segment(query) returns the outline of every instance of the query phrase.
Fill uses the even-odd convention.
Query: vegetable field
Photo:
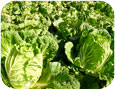
[[[1,74],[2,80],[4,84],[11,88],[20,89],[98,89],[106,87],[111,84],[114,77],[114,33],[113,29],[114,25],[114,11],[110,5],[102,1],[12,1],[4,6],[2,10],[1,17]]]

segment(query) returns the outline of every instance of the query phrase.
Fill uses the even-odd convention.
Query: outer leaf
[[[37,38],[37,36],[33,31],[23,32],[9,31],[4,31],[3,33],[2,31],[1,38],[2,36],[1,41],[1,59],[3,57],[7,57],[9,54],[11,50],[14,46],[14,45],[18,45],[22,43],[34,43]]]
[[[79,89],[80,88],[80,84],[78,80],[75,76],[69,74],[68,69],[67,69],[65,67],[61,69],[63,70],[62,71],[51,79],[51,82],[50,80],[48,86],[44,87],[49,89],[51,88],[54,89]]]
[[[80,59],[81,69],[82,67],[85,72],[86,70],[86,73],[90,73],[88,72],[94,73],[98,72],[103,66],[107,60],[111,55],[112,54],[112,50],[110,48],[111,38],[107,31],[103,30],[98,30],[100,31],[95,31],[87,35],[89,36],[87,38],[81,47],[80,49],[80,53],[79,57],[80,55]]]
[[[61,68],[61,67],[60,63],[56,62],[51,62],[47,63],[45,67],[43,69],[42,74],[38,82],[38,83],[35,84],[35,87],[42,88],[46,87],[50,82],[52,78],[60,72]]]
[[[110,85],[112,81],[114,78],[114,56],[113,54],[110,58],[99,72],[98,72],[100,80],[106,80],[106,86]]]
[[[61,64],[57,62],[50,62],[46,64],[48,65],[44,67],[42,73],[42,75],[39,81],[39,82],[48,83],[50,79],[52,79],[53,76],[58,74],[60,72],[61,68]],[[46,77],[46,75],[47,75],[47,76]]]
[[[73,49],[73,43],[71,42],[67,42],[65,45],[65,54],[66,54],[69,61],[73,63],[74,63],[74,58],[73,54],[74,56]]]
[[[5,57],[8,56],[11,50],[15,44],[23,43],[24,42],[17,32],[10,31],[12,32],[4,32],[0,35],[2,36],[1,43],[1,58],[5,56]]]
[[[78,80],[74,75],[70,75],[69,72],[68,68],[64,67],[61,66],[60,63],[56,62],[50,62],[50,64],[49,62],[45,68],[43,68],[43,71],[39,81],[38,82],[35,86],[35,87],[47,89],[52,89],[50,88],[55,89],[76,89],[80,88],[80,84]]]
[[[2,58],[1,61],[1,76],[2,80],[6,86],[7,84],[8,87],[12,87],[9,81],[7,74],[5,70],[5,65],[4,67],[5,63],[5,59],[4,61],[5,58]]]
[[[43,55],[44,60],[50,61],[53,60],[53,59],[55,56],[57,52],[59,47],[58,48],[58,43],[56,39],[55,38],[51,33],[47,32],[47,33],[41,36],[39,36],[37,40],[38,46],[40,49]]]

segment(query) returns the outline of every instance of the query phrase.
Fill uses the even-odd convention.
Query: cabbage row
[[[114,25],[114,14],[113,10],[110,5],[102,1],[14,1],[5,5],[2,10],[1,17],[1,74],[2,80],[4,84],[11,88],[20,89],[98,89],[106,87],[111,84],[114,77],[114,33],[113,29]]]

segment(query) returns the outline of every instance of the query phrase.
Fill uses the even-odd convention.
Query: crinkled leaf
[[[5,31],[7,32],[4,32],[0,35],[2,36],[1,43],[2,41],[1,46],[1,58],[5,56],[5,57],[8,56],[11,50],[15,44],[23,43],[24,42],[17,32],[12,32],[14,31],[9,32]]]
[[[58,48],[58,43],[54,36],[49,33],[46,33],[46,34],[38,37],[37,42],[38,46],[40,49],[43,55],[44,60],[50,61],[53,60],[53,59],[55,56],[57,52],[59,47]]]
[[[36,52],[36,53],[33,51],[39,49],[35,47],[33,49],[32,45],[28,44],[26,44],[22,45],[14,46],[12,50],[11,49],[10,53],[6,59],[5,63],[5,67],[10,83],[14,88],[30,88],[36,83],[40,76],[42,71],[43,62],[43,58],[41,53],[40,52]]]
[[[85,72],[86,70],[86,73],[90,73],[88,72],[94,73],[98,72],[103,66],[107,60],[111,55],[112,54],[112,50],[110,48],[111,38],[107,31],[103,30],[98,30],[100,31],[95,31],[89,34],[88,34],[87,38],[83,43],[83,44],[80,49],[80,53],[79,55],[80,59],[81,69],[82,67]]]
[[[101,80],[105,80],[106,82],[106,86],[110,85],[112,81],[114,78],[114,56],[113,54],[105,64],[102,69],[98,72],[99,74],[100,81]]]
[[[62,67],[60,63],[56,62],[51,62],[47,64],[46,68],[43,68],[43,71],[39,81],[38,82],[35,86],[35,87],[47,89],[76,89],[80,88],[80,84],[77,78],[76,79],[74,75],[70,75],[69,72],[68,68],[64,67]],[[46,75],[47,73],[47,77]]]

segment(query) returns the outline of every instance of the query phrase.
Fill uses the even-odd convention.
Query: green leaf
[[[39,82],[46,83],[50,82],[48,81],[51,80],[51,78],[55,75],[56,75],[60,72],[61,68],[61,64],[57,62],[48,62],[46,66],[43,68],[42,75],[40,78]],[[47,76],[46,77],[46,75],[47,75]]]
[[[1,76],[3,83],[9,87],[12,87],[9,81],[7,74],[5,70],[5,57],[1,58]]]
[[[43,58],[41,53],[40,52],[36,52],[36,54],[34,51],[39,48],[35,47],[34,47],[30,44],[24,44],[22,45],[14,46],[12,50],[11,49],[10,53],[6,59],[5,63],[5,67],[10,83],[14,88],[19,88],[17,89],[24,88],[31,88],[37,81],[41,75],[43,64]]]
[[[15,44],[23,43],[24,42],[17,32],[12,32],[14,31],[8,32],[10,31],[6,32],[8,31],[4,32],[0,35],[2,36],[1,43],[1,58],[5,56],[5,57],[8,56],[11,50]]]
[[[56,56],[58,49],[59,48],[57,39],[50,33],[48,32],[47,31],[45,35],[44,33],[41,37],[41,34],[40,37],[39,35],[37,39],[38,49],[39,47],[43,55],[44,60],[50,61],[53,60],[54,57]]]
[[[63,68],[61,72],[55,76],[53,77],[49,83],[45,88],[49,89],[53,88],[51,89],[79,89],[80,88],[80,84],[78,80],[74,75],[70,75],[66,68]]]
[[[49,62],[46,67],[43,68],[43,71],[41,76],[39,80],[35,85],[35,87],[46,89],[76,89],[80,88],[80,84],[78,80],[74,75],[70,75],[69,72],[68,68],[61,66],[61,64],[57,62]]]
[[[111,38],[108,32],[104,30],[95,31],[97,30],[93,31],[92,33],[88,34],[87,38],[84,42],[80,49],[80,55],[79,53],[80,61],[80,65],[81,65],[80,67],[87,73],[94,73],[94,74],[100,70],[103,66],[107,60],[111,55],[112,54],[112,50],[110,49],[111,39]]]
[[[98,72],[100,80],[105,80],[106,82],[106,86],[110,85],[112,81],[114,78],[114,53],[104,65],[102,69]]]
[[[67,42],[65,45],[65,54],[66,54],[69,61],[73,63],[74,63],[74,61],[75,57],[74,59],[73,47],[74,47],[72,42]]]
[[[41,76],[39,80],[34,86],[35,87],[42,88],[46,87],[53,77],[59,73],[61,69],[61,64],[57,62],[49,62],[45,64],[47,65],[43,67],[42,75]]]

